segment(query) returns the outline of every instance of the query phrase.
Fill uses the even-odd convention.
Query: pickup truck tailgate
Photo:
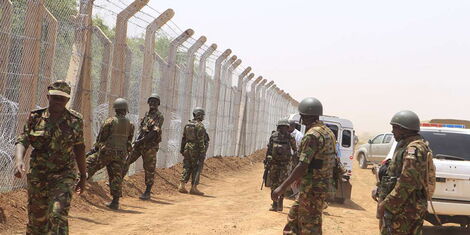
[[[466,201],[470,202],[470,161],[443,160],[439,159],[433,159],[436,167],[436,189],[432,198],[450,200]]]

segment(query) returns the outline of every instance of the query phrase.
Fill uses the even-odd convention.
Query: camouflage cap
[[[48,89],[48,94],[50,95],[54,95],[63,96],[69,98],[70,98],[71,88],[69,84],[63,80],[57,80],[49,85],[47,89]]]

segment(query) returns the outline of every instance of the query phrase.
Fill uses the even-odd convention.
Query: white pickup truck
[[[455,223],[467,228],[470,227],[470,129],[464,129],[463,125],[441,124],[435,124],[423,123],[421,129],[420,133],[428,142],[434,156],[434,163],[436,167],[436,188],[432,199],[436,214],[440,219],[442,223]],[[428,201],[428,212],[425,219],[429,222],[434,225],[438,224],[433,214],[431,206]],[[396,145],[395,140],[386,159],[392,158]]]

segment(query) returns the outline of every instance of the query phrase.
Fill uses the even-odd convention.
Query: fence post
[[[214,85],[212,91],[215,95],[211,102],[211,111],[209,119],[209,125],[208,129],[210,138],[212,143],[209,146],[208,152],[208,156],[215,156],[214,154],[216,138],[217,122],[218,102],[220,97],[221,79],[221,74],[222,62],[233,52],[229,49],[226,49],[216,60],[215,64],[214,75]]]
[[[179,151],[178,146],[180,140],[176,137],[181,133],[178,133],[180,125],[178,122],[181,122],[181,117],[178,117],[179,97],[178,98],[179,80],[179,76],[176,75],[177,69],[176,61],[177,57],[177,48],[195,33],[192,29],[187,29],[170,43],[169,53],[167,60],[167,67],[163,79],[163,86],[166,88],[162,95],[163,99],[162,102],[165,108],[164,117],[165,115],[164,130],[166,130],[167,134],[163,133],[163,143],[166,144],[166,164],[171,166],[170,157],[170,153],[174,159],[178,159],[178,155]]]
[[[207,98],[208,84],[208,79],[211,79],[206,77],[206,68],[207,58],[217,49],[217,45],[214,43],[204,52],[200,58],[199,63],[199,75],[201,79],[202,87],[202,91],[197,90],[199,91],[196,92],[201,93],[201,99],[197,99],[197,106],[201,106],[203,109],[207,110],[206,102]]]
[[[258,150],[257,141],[257,139],[259,135],[258,131],[259,125],[261,102],[261,91],[264,86],[267,82],[266,78],[265,80],[264,78],[261,83],[256,86],[255,93],[255,107],[254,124],[255,122],[253,129],[254,129],[254,133],[251,141],[253,142],[253,147],[252,152]]]
[[[262,147],[263,143],[267,137],[266,138],[265,131],[265,125],[267,117],[266,115],[267,113],[266,107],[267,99],[267,91],[274,83],[274,81],[270,81],[270,82],[263,86],[262,85],[261,92],[260,109],[260,113],[263,115],[259,115],[258,120],[258,130],[257,128],[258,137],[256,141],[257,143],[257,147],[260,148]]]
[[[92,88],[91,83],[91,78],[92,60],[91,56],[92,22],[92,13],[94,0],[86,0],[80,2],[80,11],[79,16],[84,17],[80,19],[82,27],[79,39],[82,39],[83,55],[82,64],[80,67],[80,72],[77,85],[76,83],[75,95],[74,93],[71,107],[82,113],[84,125],[83,131],[84,133],[85,145],[87,149],[91,147],[93,141],[92,138],[92,124],[93,122],[91,106],[91,92]]]
[[[139,111],[139,115],[141,118],[144,114],[147,107],[147,98],[152,94],[153,71],[155,60],[155,55],[154,57],[155,49],[155,32],[159,29],[165,24],[173,17],[175,13],[172,9],[168,9],[160,15],[149,24],[146,28],[145,40],[145,44],[142,73],[141,83],[140,90]]]
[[[247,143],[246,144],[247,150],[247,154],[251,154],[253,149],[252,136],[253,138],[254,133],[253,129],[254,129],[255,106],[255,89],[258,84],[263,78],[264,77],[260,76],[251,84],[250,97],[250,102],[248,103],[249,107],[247,118],[248,123],[247,128],[247,135],[246,139]]]
[[[99,27],[95,26],[93,26],[93,32],[103,45],[104,50],[102,56],[100,76],[100,83],[98,93],[98,105],[105,103],[107,99],[108,81],[110,67],[111,53],[112,42],[111,41],[102,31]]]
[[[131,49],[127,46],[126,47],[126,54],[124,70],[124,74],[125,74],[124,78],[125,78],[122,84],[123,84],[121,97],[126,99],[129,100],[128,93],[129,89],[129,82],[131,78],[131,69],[133,58],[133,54]]]
[[[44,56],[44,79],[50,80],[47,82],[42,82],[38,83],[39,88],[38,93],[43,94],[47,91],[47,87],[49,83],[52,79],[53,64],[55,52],[58,23],[56,19],[50,12],[47,8],[43,7],[45,8],[45,20],[47,23],[47,43]],[[46,107],[48,102],[47,101],[47,97],[43,95],[38,96],[38,105],[42,107]]]
[[[275,86],[274,82],[272,82],[272,84],[268,86],[267,85],[266,93],[265,110],[267,117],[265,120],[263,127],[263,131],[265,140],[270,137],[270,131],[269,131],[271,123],[271,120],[272,110],[270,107],[268,110],[267,106],[272,107],[272,90],[273,90]]]
[[[207,40],[206,36],[201,36],[187,51],[186,71],[185,95],[186,93],[185,98],[183,110],[183,114],[181,118],[182,122],[181,123],[181,129],[184,127],[185,123],[184,121],[189,119],[191,118],[190,113],[191,108],[195,108],[192,105],[193,91],[194,71],[194,66],[195,54]]]
[[[12,4],[10,0],[2,0],[2,4],[1,9],[2,14],[0,20],[0,41],[3,43],[0,43],[0,95],[4,95],[5,88],[7,81],[8,68],[9,60],[10,44],[11,36],[10,38],[11,28]],[[1,110],[1,105],[0,108]]]
[[[254,77],[254,73],[250,73],[247,78],[247,79],[242,81],[241,85],[240,102],[240,108],[238,122],[239,129],[237,133],[236,142],[236,149],[235,153],[239,156],[241,155],[245,156],[246,154],[246,141],[247,129],[246,131],[248,121],[247,118],[247,113],[249,112],[248,107],[249,107],[247,103],[248,96],[247,95],[247,83]]]
[[[108,109],[108,115],[111,116],[113,112],[112,105],[115,99],[122,95],[123,91],[121,85],[125,77],[125,71],[123,71],[125,65],[126,45],[128,20],[145,6],[150,0],[136,0],[133,2],[117,15],[116,21],[115,40],[113,47],[113,60],[112,69],[111,84],[110,95],[108,101],[109,106]]]
[[[37,99],[36,90],[37,92],[38,76],[40,63],[39,60],[41,41],[40,43],[42,22],[44,11],[44,0],[28,0],[27,3],[27,10],[26,10],[24,35],[25,39],[24,42],[21,68],[19,86],[19,102],[17,128],[17,133],[20,133],[31,109],[35,107]]]
[[[242,90],[246,88],[242,88],[243,84],[243,80],[248,74],[252,69],[251,67],[247,67],[238,77],[237,86],[237,88],[235,92],[235,101],[234,112],[233,116],[234,128],[232,132],[232,151],[234,155],[238,156],[239,152],[238,153],[239,145],[239,134],[241,129],[240,120],[240,112],[242,100],[243,91]]]
[[[234,63],[238,56],[232,55],[230,59],[226,60],[222,67],[220,81],[220,88],[217,92],[218,96],[216,97],[218,101],[217,110],[217,115],[214,124],[216,128],[214,139],[215,150],[214,148],[214,155],[217,156],[219,155],[222,156],[222,146],[223,142],[222,142],[224,131],[226,128],[224,125],[225,115],[224,111],[227,104],[226,100],[227,86],[228,86],[226,76],[227,78],[228,69],[231,64]]]
[[[223,137],[222,143],[225,143],[225,148],[222,149],[222,154],[225,156],[233,156],[232,147],[233,143],[231,134],[233,131],[234,126],[233,121],[233,117],[235,102],[235,96],[234,87],[232,86],[233,82],[233,71],[242,63],[242,59],[238,59],[228,68],[227,79],[226,77],[227,87],[227,92],[226,96],[228,100],[228,106],[229,107],[225,106],[225,120],[223,124],[225,131],[222,137]]]

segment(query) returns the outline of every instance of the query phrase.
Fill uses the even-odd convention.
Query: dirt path
[[[109,233],[128,234],[279,234],[286,221],[287,213],[292,201],[287,201],[284,211],[280,213],[269,212],[269,189],[259,191],[260,179],[263,170],[262,164],[258,163],[252,167],[235,173],[227,174],[220,178],[207,181],[200,187],[207,195],[203,197],[190,195],[157,196],[150,203],[131,198],[123,198],[122,209],[118,212],[112,212],[100,207],[96,213],[86,214],[72,211],[70,221],[72,234],[105,234]],[[374,217],[375,205],[369,197],[369,193],[373,183],[373,178],[369,170],[362,170],[356,169],[353,181],[353,200],[343,205],[331,205],[326,211],[324,217],[324,234],[377,234],[377,221]]]

